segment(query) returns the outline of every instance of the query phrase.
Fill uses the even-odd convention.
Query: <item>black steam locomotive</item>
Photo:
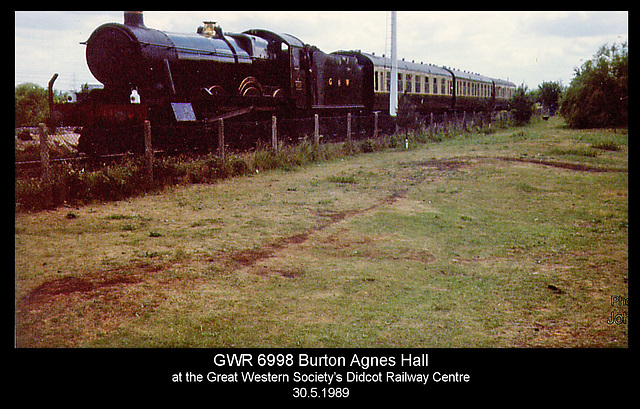
[[[256,29],[237,34],[224,32],[215,22],[205,22],[194,34],[175,34],[147,28],[144,24],[142,11],[126,11],[124,15],[124,24],[110,23],[97,27],[86,43],[86,61],[93,75],[104,85],[103,89],[94,90],[66,116],[83,127],[78,149],[86,154],[143,150],[143,121],[149,119],[152,125],[153,145],[157,147],[187,146],[194,147],[215,145],[211,130],[219,119],[260,118],[270,115],[304,117],[317,113],[329,116],[350,112],[357,115],[388,108],[388,84],[390,80],[390,64],[384,59],[357,51],[343,51],[327,54],[291,35]],[[404,93],[412,96],[422,111],[465,109],[463,101],[472,102],[473,109],[493,109],[498,106],[497,101],[507,99],[497,93],[499,81],[479,76],[469,77],[448,69],[428,69],[401,66],[398,80]]]
[[[108,23],[97,28],[86,43],[86,61],[93,75],[104,85],[103,89],[93,91],[77,110],[76,117],[81,119],[83,127],[78,150],[88,153],[111,151],[141,150],[142,146],[142,121],[147,118],[151,121],[154,146],[197,145],[205,143],[206,128],[218,120],[276,113],[280,115],[303,115],[319,111],[331,113],[342,111],[363,112],[372,110],[373,88],[365,80],[372,77],[372,66],[364,67],[356,56],[327,54],[291,35],[261,30],[249,30],[239,34],[226,33],[214,22],[206,22],[193,34],[175,34],[148,28],[144,25],[142,12],[130,11],[124,13],[124,24]]]

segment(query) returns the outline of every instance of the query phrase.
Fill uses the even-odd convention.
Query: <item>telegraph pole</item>
[[[391,60],[390,103],[389,112],[391,117],[397,117],[398,101],[398,71],[397,48],[397,18],[396,11],[391,11]]]

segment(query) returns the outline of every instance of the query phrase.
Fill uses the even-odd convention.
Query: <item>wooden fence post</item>
[[[429,131],[432,136],[434,133],[434,119],[433,112],[430,112],[430,116]]]
[[[352,118],[351,113],[347,113],[347,140],[350,144],[351,140],[351,120]]]
[[[225,158],[225,148],[224,127],[224,120],[220,118],[218,126],[218,147],[217,149],[218,155],[224,162]]]
[[[149,184],[153,184],[153,151],[151,135],[151,122],[148,120],[144,120],[144,129],[145,151],[145,164],[147,180]]]
[[[378,116],[379,112],[377,111],[375,112],[374,113],[374,133],[373,135],[374,139],[377,139],[378,135]]]
[[[272,115],[272,147],[275,153],[276,152],[278,151],[277,130],[277,117],[274,115]]]
[[[314,117],[314,146],[316,149],[319,145],[320,137],[319,114],[315,114]]]
[[[48,138],[46,132],[46,127],[44,123],[38,123],[39,131],[39,138],[40,152],[42,172],[42,181],[46,204],[48,206],[50,202],[51,204],[52,186],[49,148],[48,143]]]

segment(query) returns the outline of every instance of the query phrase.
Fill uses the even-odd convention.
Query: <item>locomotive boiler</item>
[[[224,32],[215,22],[207,21],[192,34],[171,33],[145,27],[142,11],[126,11],[124,15],[124,24],[108,23],[97,28],[86,42],[86,61],[91,72],[105,87],[100,90],[94,90],[79,108],[84,123],[78,149],[87,153],[142,150],[142,123],[146,118],[152,122],[153,146],[162,147],[212,145],[207,130],[216,120],[261,115],[308,115],[313,112],[370,111],[373,100],[373,88],[364,86],[367,78],[372,78],[373,67],[357,57],[349,54],[327,54],[291,35],[256,29],[237,34]]]

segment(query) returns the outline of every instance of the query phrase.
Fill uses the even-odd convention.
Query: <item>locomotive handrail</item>
[[[230,52],[229,53],[225,53],[217,51],[208,51],[199,49],[180,46],[173,45],[169,46],[165,44],[161,44],[148,42],[144,42],[140,41],[140,44],[144,46],[152,46],[162,48],[164,48],[168,50],[173,48],[174,49],[182,51],[194,52],[194,53],[210,55],[222,57],[228,57],[233,58],[234,54]],[[240,55],[238,56],[244,59],[248,59],[244,56]]]
[[[312,109],[359,109],[363,109],[366,107],[363,105],[312,105]]]

